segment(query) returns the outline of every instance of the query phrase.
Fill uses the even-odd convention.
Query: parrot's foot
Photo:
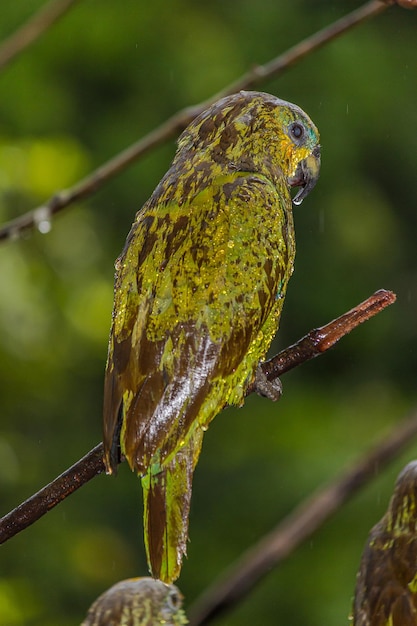
[[[279,400],[282,394],[282,386],[281,382],[279,378],[277,378],[272,381],[268,380],[260,365],[258,365],[255,376],[254,385],[254,390],[257,394],[267,398],[275,402],[275,401]]]

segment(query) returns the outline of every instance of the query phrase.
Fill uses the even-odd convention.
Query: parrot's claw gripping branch
[[[275,402],[279,400],[282,394],[282,385],[280,379],[276,378],[269,381],[260,364],[256,369],[255,379],[253,383],[253,391],[259,395]]]

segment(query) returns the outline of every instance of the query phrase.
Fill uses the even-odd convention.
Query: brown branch
[[[387,3],[388,5],[393,4],[397,4],[401,7],[407,9],[416,9],[417,7],[417,0],[381,0]]]
[[[242,89],[250,89],[269,78],[278,76],[301,59],[365,20],[384,11],[389,5],[379,0],[372,0],[361,7],[307,38],[264,65],[256,66],[221,91],[202,103],[179,111],[147,135],[108,161],[69,189],[60,191],[39,207],[3,225],[0,229],[0,240],[19,237],[20,233],[37,225],[65,208],[76,201],[91,195],[122,170],[155,147],[178,134],[204,109],[219,98]]]
[[[332,515],[364,486],[374,478],[377,472],[398,456],[412,441],[417,435],[417,411],[411,417],[398,425],[370,452],[357,462],[343,475],[305,500],[273,530],[248,550],[227,570],[225,574],[211,585],[187,612],[190,626],[199,626],[206,624],[232,608],[247,595],[268,572],[287,558],[298,546],[304,542],[328,520]]]
[[[0,521],[0,543],[3,543],[32,524],[67,497],[98,474],[104,472],[103,455],[103,444],[99,444],[63,473],[5,516]]]
[[[316,357],[336,344],[341,338],[352,330],[395,302],[396,296],[393,292],[385,290],[380,290],[346,313],[322,327],[311,331],[295,344],[283,350],[261,366],[269,381],[273,380],[302,363]],[[247,395],[255,390],[252,384],[247,391]]]
[[[267,78],[278,76],[294,64],[339,36],[368,19],[377,15],[387,9],[388,5],[381,0],[371,0],[359,8],[346,15],[309,37],[303,40],[282,54],[262,66],[255,66],[241,77],[211,98],[204,105],[210,104],[220,98],[243,89],[251,88]]]
[[[391,291],[379,290],[363,302],[327,325],[312,331],[298,342],[280,353],[264,364],[265,372],[270,380],[300,364],[324,352],[343,336],[347,334],[357,326],[375,315],[394,302],[397,297]],[[16,508],[0,519],[0,545],[33,523],[88,481],[98,474],[104,471],[102,458],[103,452],[102,444],[99,444],[65,472]]]
[[[0,70],[5,67],[21,53],[38,39],[74,5],[79,0],[53,0],[44,6],[15,32],[0,45]]]

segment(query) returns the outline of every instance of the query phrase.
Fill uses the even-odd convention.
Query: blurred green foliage
[[[340,472],[405,415],[416,399],[417,336],[416,171],[417,133],[417,49],[415,42],[417,15],[394,7],[318,51],[279,77],[259,87],[301,105],[312,117],[322,133],[322,175],[318,186],[296,213],[297,259],[274,352],[347,310],[382,286],[396,291],[398,303],[342,341],[332,352],[283,377],[284,397],[277,406],[259,398],[250,398],[243,409],[225,411],[210,428],[196,473],[191,517],[189,555],[178,584],[186,597],[186,607],[224,567],[290,511],[310,491]],[[0,219],[2,223],[40,204],[54,192],[73,183],[183,107],[207,98],[254,64],[264,62],[359,4],[332,0],[259,1],[123,0],[85,0],[0,75]],[[52,221],[51,233],[35,233],[0,245],[0,488],[2,513],[7,512],[86,453],[101,437],[102,384],[112,301],[113,262],[122,247],[134,215],[166,170],[175,148],[171,141],[122,173],[91,198],[68,209]],[[0,563],[0,623],[4,626],[68,626],[80,623],[92,599],[119,579],[147,574],[142,545],[141,498],[138,480],[123,465],[116,480],[101,475],[2,548]],[[347,623],[360,555],[369,530],[384,511],[399,467],[417,454],[413,447],[279,568],[272,572],[234,613],[218,621],[223,625],[282,624],[333,625]],[[0,36],[4,39],[43,3],[39,0],[1,3]]]

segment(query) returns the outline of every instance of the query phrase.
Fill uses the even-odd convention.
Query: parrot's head
[[[81,626],[104,626],[108,624],[128,624],[132,626],[144,626],[158,624],[164,624],[174,626],[184,626],[188,621],[182,609],[182,594],[175,585],[168,585],[159,580],[145,577],[124,580],[117,583],[107,590],[94,602]]]
[[[289,187],[301,187],[293,199],[294,204],[300,204],[317,182],[320,169],[320,155],[319,132],[307,114],[299,107],[269,94],[260,92],[241,91],[218,101],[201,114],[189,125],[180,138],[177,157],[198,163],[216,162],[223,170],[261,173],[276,182],[284,179]]]
[[[417,521],[417,461],[412,461],[402,471],[397,479],[393,495],[391,499],[387,514],[387,529],[394,534],[409,532],[414,534]]]

